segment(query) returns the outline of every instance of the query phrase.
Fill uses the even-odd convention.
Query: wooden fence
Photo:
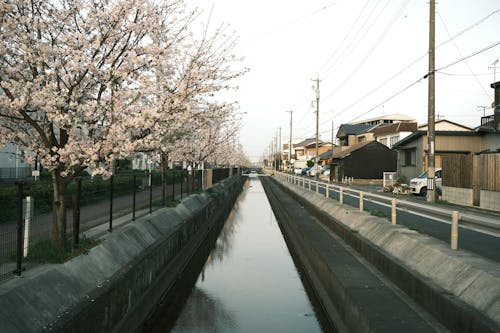
[[[500,153],[483,153],[485,154],[475,155],[469,154],[465,155],[461,154],[459,155],[452,154],[442,156],[442,182],[443,186],[463,188],[474,188],[491,191],[500,191]]]
[[[473,156],[478,162],[474,161],[475,166],[477,165],[477,173],[479,178],[479,182],[481,189],[491,191],[500,191],[500,153],[493,153],[489,154],[484,154]]]
[[[442,155],[442,185],[447,186],[461,188],[472,188],[473,164],[473,156],[469,154],[467,155],[460,154],[460,155],[452,154]]]

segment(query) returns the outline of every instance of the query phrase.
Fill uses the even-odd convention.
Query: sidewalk
[[[109,232],[110,206],[109,200],[105,199],[104,200],[91,204],[80,207],[80,237],[85,237],[94,239],[106,236]],[[0,283],[4,282],[15,276],[11,273],[16,269],[16,262],[11,260],[13,253],[15,257],[17,243],[16,236],[17,222],[13,221],[0,224],[0,259],[4,258],[0,262]],[[132,221],[133,214],[132,210],[133,202],[133,193],[113,198],[113,203],[112,226],[114,230],[123,226]],[[39,215],[36,215],[30,223],[29,247],[41,240],[50,239],[53,220],[52,212]],[[136,219],[142,216],[149,214],[149,188],[136,193],[136,211],[135,215]],[[153,211],[163,207],[157,202],[162,200],[162,186],[155,186],[152,191]],[[67,233],[71,234],[73,227],[73,212],[72,208],[67,208]],[[23,270],[26,271],[41,264],[25,262],[23,258]],[[166,203],[172,199],[172,185],[166,187]],[[181,189],[180,184],[175,184],[175,200],[181,197]],[[184,184],[183,189],[182,197],[187,196],[186,187]]]

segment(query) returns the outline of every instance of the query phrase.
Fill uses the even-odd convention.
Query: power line
[[[380,106],[384,104],[392,99],[396,97],[410,88],[421,81],[421,80],[425,78],[426,77],[424,77],[415,81],[409,85],[404,88],[400,90],[396,93],[392,95],[367,111],[361,114],[349,121],[350,122],[351,122],[358,119],[363,116],[369,113]]]
[[[327,122],[331,121],[334,117],[339,115],[348,110],[359,103],[390,82],[403,73],[411,67],[427,56],[427,52],[426,52],[388,79],[383,82],[375,88],[339,112],[334,116],[327,119],[321,125],[325,124]],[[459,37],[473,28],[483,23],[490,18],[496,14],[500,12],[500,8],[495,10],[490,13],[454,35],[449,39],[443,42],[435,47],[438,48],[447,44],[455,38]],[[446,66],[436,70],[436,72],[451,66],[452,64]],[[490,49],[496,45],[489,47]],[[481,51],[483,52],[487,50]]]
[[[438,15],[448,35],[452,41],[454,45],[457,50],[458,53],[462,58],[463,56],[456,42],[455,43],[455,38],[452,38],[450,33],[443,18],[442,17],[438,11]],[[473,76],[475,80],[481,88],[485,94],[486,96],[491,97],[488,93],[475,74],[472,70],[467,61],[465,61],[465,63],[467,67]]]
[[[461,58],[445,66],[439,68],[434,71],[437,72],[452,66],[472,57],[484,52],[497,46],[500,45],[500,41],[497,41],[492,44],[481,49],[472,53],[467,56]]]

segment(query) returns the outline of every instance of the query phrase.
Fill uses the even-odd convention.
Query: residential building
[[[376,135],[374,131],[379,127],[390,124],[405,123],[415,123],[415,119],[401,114],[392,114],[364,120],[347,124],[342,124],[339,129],[336,136],[339,140],[339,146],[351,146],[359,143],[376,140]],[[408,130],[406,126],[403,130],[406,132]],[[393,133],[392,137],[396,137],[396,133]]]
[[[308,138],[298,143],[293,145],[293,150],[295,153],[297,160],[314,160],[316,153],[316,138]],[[320,138],[318,141],[318,154],[321,154],[325,152],[329,149],[331,149],[331,143],[322,141]]]
[[[399,141],[405,138],[410,135],[417,130],[417,122],[397,122],[399,123],[385,124],[381,125],[374,129],[373,132],[376,140],[390,148],[391,148]]]
[[[333,153],[330,175],[331,180],[341,181],[345,177],[351,177],[355,179],[383,179],[383,172],[392,172],[396,171],[397,165],[397,153],[381,143],[373,140],[359,143],[342,150]]]
[[[470,128],[447,120],[441,120],[436,122],[435,139],[435,167],[438,168],[442,166],[441,160],[443,156],[453,154],[469,154],[481,151],[482,143],[482,139],[481,135]],[[427,125],[422,125],[417,130],[391,147],[397,151],[397,172],[399,177],[404,177],[409,180],[427,169],[427,156],[428,152]]]
[[[22,157],[23,152],[21,148],[13,144],[8,144],[0,149],[0,179],[10,179],[23,178],[31,176],[32,174],[33,167],[25,161]]]

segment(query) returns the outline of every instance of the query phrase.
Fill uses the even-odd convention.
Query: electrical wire
[[[436,71],[434,72],[438,72],[442,70],[450,67],[463,61],[493,48],[499,45],[500,45],[500,41],[497,41],[492,44],[474,52],[468,55],[450,63],[447,65],[434,70]]]
[[[463,56],[455,40],[456,39],[452,37],[443,18],[442,17],[438,11],[438,15],[448,35],[452,41],[458,53],[462,58]],[[470,72],[473,76],[475,80],[481,88],[483,90],[484,94],[490,98],[491,98],[491,94],[489,94],[481,83],[478,78],[472,70],[467,61],[464,60],[465,65],[466,65]]]

